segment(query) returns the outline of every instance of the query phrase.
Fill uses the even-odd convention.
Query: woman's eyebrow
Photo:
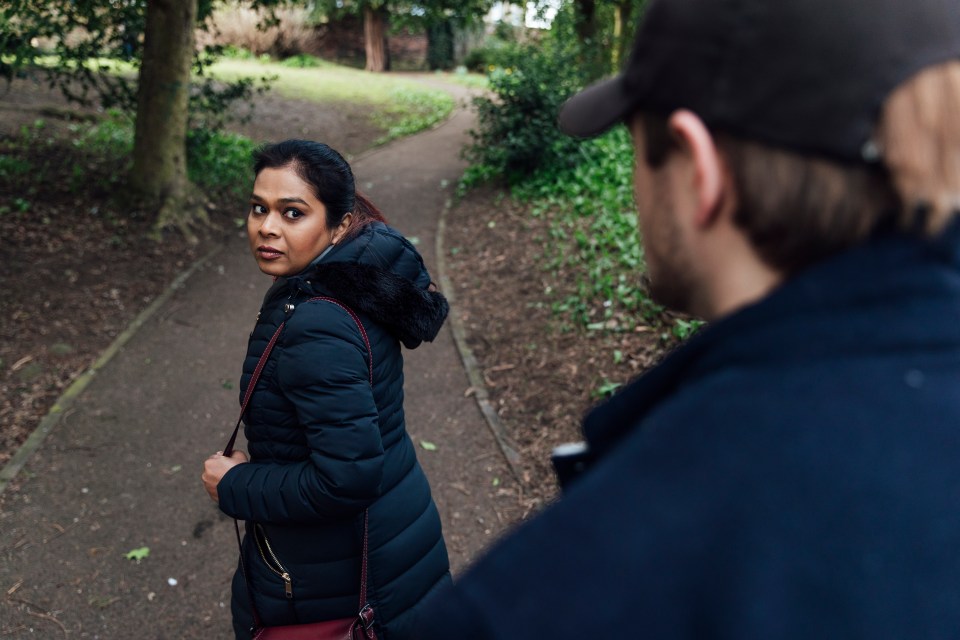
[[[280,198],[276,201],[283,204],[295,203],[304,205],[309,206],[307,202],[301,198],[293,196],[288,197]],[[256,200],[262,202],[267,202],[264,198],[260,196],[253,192],[250,197],[251,200]]]
[[[282,203],[297,203],[305,205],[309,205],[306,201],[298,197],[287,197],[285,198],[280,198],[278,201]]]

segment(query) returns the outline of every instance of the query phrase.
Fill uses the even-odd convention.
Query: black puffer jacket
[[[244,554],[259,616],[269,626],[348,617],[357,613],[360,571],[362,511],[369,507],[369,599],[376,611],[378,632],[384,640],[408,639],[416,606],[428,592],[449,579],[447,554],[438,513],[404,424],[401,341],[409,349],[435,337],[446,316],[448,305],[441,294],[429,291],[430,278],[417,251],[405,238],[387,226],[377,222],[334,249],[298,276],[277,280],[266,296],[243,366],[241,398],[261,354],[279,324],[287,323],[261,375],[245,417],[245,431],[252,462],[231,468],[218,485],[220,507],[226,514],[247,521]],[[251,624],[250,603],[240,571],[233,580],[234,625],[240,638]],[[367,348],[357,325],[346,311],[332,302],[309,299],[329,295],[357,312],[369,338],[373,360],[373,385],[369,379]],[[278,563],[291,575],[289,588],[276,570]]]

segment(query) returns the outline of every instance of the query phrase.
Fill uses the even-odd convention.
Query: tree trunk
[[[131,187],[157,211],[157,225],[161,228],[174,224],[185,230],[196,211],[186,205],[190,189],[186,164],[186,141],[191,68],[194,52],[194,33],[197,11],[197,0],[148,0],[147,7],[144,46],[139,78]]]
[[[388,14],[386,7],[375,8],[367,4],[364,8],[364,38],[366,59],[365,70],[373,72],[384,72],[389,70],[390,65],[386,31]]]
[[[588,81],[604,76],[606,70],[607,52],[603,51],[599,43],[596,9],[596,0],[575,0],[576,16],[575,28],[581,48],[581,65]]]
[[[447,70],[453,68],[455,59],[454,42],[454,32],[453,21],[445,19],[427,26],[427,59],[430,70]]]
[[[615,7],[614,46],[612,50],[612,66],[614,72],[618,72],[625,63],[630,51],[633,35],[632,15],[634,6],[634,0],[620,0]]]

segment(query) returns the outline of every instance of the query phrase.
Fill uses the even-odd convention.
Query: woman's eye
[[[301,211],[291,208],[284,211],[284,216],[290,219],[297,219],[303,215]]]
[[[251,206],[251,213],[255,215],[264,215],[266,212],[266,208],[262,205],[254,203]]]

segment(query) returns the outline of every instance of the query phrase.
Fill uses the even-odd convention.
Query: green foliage
[[[73,145],[78,149],[91,155],[106,157],[120,158],[132,153],[133,145],[133,123],[127,114],[117,109],[108,111],[106,119],[94,125],[72,125],[71,130],[74,134]]]
[[[31,171],[32,167],[31,163],[24,159],[11,155],[0,154],[0,179],[13,179],[24,175]]]
[[[471,73],[463,66],[459,66],[452,72],[435,71],[435,74],[446,82],[452,83],[464,86],[469,88],[487,90],[489,85],[487,76],[476,73]]]
[[[488,69],[491,97],[477,98],[478,128],[466,153],[471,163],[460,182],[460,192],[478,183],[506,179],[515,197],[530,204],[533,214],[545,218],[548,224],[541,265],[572,286],[560,293],[547,289],[553,311],[572,325],[590,331],[630,331],[641,321],[662,327],[667,340],[688,338],[702,323],[696,319],[666,317],[661,307],[650,300],[641,280],[646,267],[637,226],[632,184],[633,146],[625,127],[617,127],[599,138],[579,143],[561,133],[554,124],[562,103],[596,75],[597,51],[623,44],[630,32],[613,28],[614,11],[636,18],[645,5],[645,0],[622,0],[612,3],[598,3],[593,41],[583,41],[584,26],[576,10],[580,3],[565,3],[544,41],[529,45],[516,45],[506,36],[493,39],[467,59],[468,67]],[[606,382],[597,389],[597,395],[607,395],[615,389],[616,383]],[[611,70],[620,51],[605,52]]]
[[[190,131],[187,138],[187,153],[188,175],[195,184],[206,190],[225,192],[237,197],[245,197],[249,192],[252,176],[251,156],[256,145],[249,139],[239,135],[204,129]]]
[[[257,57],[250,50],[232,45],[225,45],[220,51],[221,57],[226,59],[247,60],[255,59]]]
[[[60,147],[63,143],[50,133],[46,124],[41,119],[23,128],[18,136],[0,142],[0,192],[24,194],[17,199],[26,202],[37,193],[53,188],[66,192],[79,199],[101,200],[124,192],[123,185],[130,168],[133,143],[133,121],[122,111],[112,111],[100,122],[74,124],[70,126],[69,142],[65,148]],[[187,162],[189,178],[215,201],[226,195],[235,198],[247,198],[252,178],[251,154],[256,144],[242,136],[204,129],[190,131],[187,140]],[[13,210],[19,210],[25,205],[12,199]]]
[[[448,93],[441,91],[410,90],[405,88],[396,88],[391,93],[391,99],[383,109],[374,114],[374,123],[386,130],[386,134],[377,139],[377,144],[381,144],[393,139],[414,133],[429,127],[445,119],[453,109],[454,103],[453,99]]]
[[[575,291],[553,302],[554,311],[591,330],[630,330],[640,318],[651,322],[662,309],[650,301],[640,282],[645,266],[638,235],[632,187],[633,146],[625,127],[617,127],[604,136],[582,143],[578,150],[581,161],[573,167],[541,172],[514,187],[514,196],[533,204],[533,212],[549,219],[551,241],[546,245],[543,265],[548,270],[576,273]]]
[[[138,563],[142,560],[147,558],[150,553],[150,548],[145,546],[144,547],[136,548],[131,550],[123,555],[127,559],[134,560]]]
[[[591,397],[596,400],[611,397],[622,385],[622,383],[612,381],[605,379],[599,384],[600,385],[591,392]]]
[[[474,99],[479,128],[472,132],[473,142],[465,153],[471,164],[484,167],[467,177],[501,175],[514,184],[536,172],[569,166],[577,151],[577,143],[560,132],[556,124],[556,115],[563,102],[582,85],[575,64],[575,50],[549,39],[544,43],[505,47],[501,53],[501,65],[489,72],[489,87],[494,96],[481,96]]]
[[[129,124],[121,117],[111,113],[102,122],[71,124],[69,136],[56,132],[41,119],[22,127],[17,135],[0,138],[0,202],[6,202],[0,208],[0,212],[24,212],[34,203],[67,199],[81,206],[83,202],[99,201],[122,192],[121,184],[129,168],[132,133]],[[49,224],[49,219],[39,210],[33,220],[41,224]],[[96,206],[88,210],[96,215]]]
[[[470,50],[464,58],[463,64],[467,69],[476,73],[486,74],[498,67],[509,67],[516,57],[516,50],[517,46],[515,42],[494,37],[486,39],[484,45]]]
[[[106,3],[101,0],[74,0],[65,3],[58,0],[13,0],[0,6],[0,77],[34,76],[59,89],[68,100],[87,106],[99,105],[106,109],[119,109],[133,116],[137,107],[136,85],[143,45],[147,0],[128,0]],[[223,52],[223,47],[210,46],[196,52],[192,69],[197,77],[192,86],[190,100],[191,125],[218,129],[234,115],[229,105],[234,103],[249,104],[258,90],[256,80],[247,78],[228,83],[216,82],[204,75],[205,69]],[[205,19],[212,7],[212,0],[199,0],[198,28],[206,28]],[[39,43],[47,43],[48,50],[39,49]],[[266,85],[267,78],[260,78],[261,85]]]
[[[84,104],[91,104],[91,94],[96,96],[105,108],[118,106],[126,108],[135,103],[135,91],[132,81],[125,77],[102,72],[101,65],[88,63],[106,57],[124,60],[138,59],[141,51],[140,37],[144,30],[146,0],[133,0],[105,5],[97,0],[75,0],[66,4],[55,0],[12,0],[0,8],[0,74],[9,79],[29,73],[39,73],[52,86],[57,86],[68,99]],[[37,66],[38,58],[47,53],[52,54],[59,63],[55,66]],[[35,43],[50,42],[50,51],[41,51]]]
[[[427,34],[428,43],[427,52],[427,63],[429,69],[434,70],[450,69],[454,66],[455,58],[455,45],[454,26],[452,20],[439,20],[427,26]]]
[[[326,64],[324,61],[317,57],[309,54],[298,54],[287,58],[280,63],[284,66],[295,68],[313,68],[320,67]]]
[[[705,324],[702,320],[695,319],[675,318],[672,330],[673,336],[679,340],[684,341],[693,335]]]

